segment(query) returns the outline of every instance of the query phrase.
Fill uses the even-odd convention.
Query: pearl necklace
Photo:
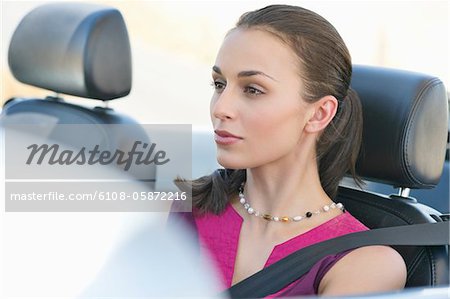
[[[279,216],[273,216],[269,214],[259,212],[253,209],[250,204],[245,198],[243,192],[244,192],[243,185],[239,188],[239,194],[240,202],[246,210],[248,214],[263,218],[268,221],[283,222],[287,222],[291,221],[298,222],[307,218],[311,218],[313,215],[317,215],[323,212],[328,212],[337,208],[345,212],[345,209],[342,203],[333,203],[329,205],[325,205],[320,209],[312,212],[308,211],[303,215],[299,215],[291,217],[287,216],[277,217]]]

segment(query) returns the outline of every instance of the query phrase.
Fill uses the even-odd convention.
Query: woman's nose
[[[221,120],[232,119],[236,117],[236,98],[232,93],[230,88],[226,88],[219,94],[215,94],[211,101],[211,116]]]

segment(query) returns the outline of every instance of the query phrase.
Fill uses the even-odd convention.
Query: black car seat
[[[398,195],[384,195],[348,186],[341,186],[336,200],[343,203],[352,214],[370,228],[378,228],[411,224],[430,223],[448,220],[447,216],[409,196],[410,189],[428,189],[438,185],[445,157],[447,135],[448,113],[446,92],[443,83],[435,77],[417,73],[377,67],[355,66],[351,85],[358,93],[362,103],[364,120],[363,131],[363,143],[360,157],[357,164],[357,171],[365,180],[385,183],[399,189]],[[426,247],[398,246],[396,248],[406,261],[408,274],[406,287],[449,285],[449,261],[448,246],[430,246]]]
[[[129,148],[134,140],[148,141],[148,135],[135,120],[112,109],[107,106],[108,101],[123,97],[130,93],[132,78],[131,49],[127,29],[121,13],[116,9],[107,6],[84,3],[53,3],[36,7],[22,19],[11,39],[8,55],[8,60],[11,71],[15,78],[23,83],[55,92],[44,99],[15,97],[5,102],[0,118],[2,124],[23,124],[55,126],[63,124],[88,125],[87,130],[77,134],[69,134],[62,130],[52,130],[47,137],[74,147],[85,144],[90,140],[107,148]],[[134,168],[134,175],[141,179],[155,180],[156,171],[153,164],[144,168]],[[87,107],[65,101],[60,94],[68,94],[99,103],[95,106]]]
[[[447,152],[445,161],[440,181],[436,187],[429,189],[411,189],[410,196],[414,197],[419,201],[437,210],[442,213],[449,214],[450,212],[450,204],[449,200],[450,196],[450,190],[449,186],[450,180],[450,172],[449,149],[449,144],[447,144]],[[391,194],[396,192],[394,187],[383,183],[367,181],[365,189],[375,192],[385,194]]]

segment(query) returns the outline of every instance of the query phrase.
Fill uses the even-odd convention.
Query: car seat
[[[51,129],[46,137],[73,147],[92,143],[99,144],[106,148],[128,149],[134,140],[149,141],[147,134],[135,120],[108,107],[108,101],[127,96],[131,90],[132,76],[131,51],[127,29],[121,13],[116,9],[107,6],[84,3],[54,3],[36,7],[22,19],[11,39],[8,55],[8,60],[11,71],[16,79],[26,84],[50,90],[56,93],[43,99],[14,97],[5,102],[0,118],[2,124],[24,124],[54,127],[61,125],[79,125],[72,131]],[[135,167],[132,174],[140,179],[148,180],[151,188],[156,175],[156,168],[152,165],[144,167]],[[93,108],[67,102],[59,94],[66,94],[81,97],[88,102],[94,100],[101,103]]]
[[[430,223],[448,220],[447,216],[409,196],[410,189],[428,189],[438,185],[445,157],[447,135],[448,113],[446,92],[443,83],[437,78],[422,74],[385,68],[354,65],[351,87],[359,94],[363,108],[363,144],[357,164],[357,171],[365,180],[384,183],[400,189],[398,195],[385,195],[359,189],[352,186],[340,186],[336,201],[342,202],[348,211],[370,228],[378,228],[411,224]],[[402,255],[406,263],[408,272],[406,287],[449,285],[449,263],[448,246],[399,246],[394,248]]]

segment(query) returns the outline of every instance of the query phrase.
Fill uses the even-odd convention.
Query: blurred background
[[[449,1],[236,1],[89,1],[116,7],[122,12],[129,30],[133,59],[133,86],[131,94],[127,97],[110,102],[110,106],[132,116],[142,123],[183,123],[209,127],[209,101],[212,93],[211,80],[211,67],[214,63],[216,53],[226,32],[233,26],[242,13],[275,3],[295,4],[313,10],[328,19],[338,30],[346,42],[355,63],[399,68],[432,74],[439,77],[446,85],[450,87],[449,62]],[[7,63],[7,51],[12,32],[22,17],[33,8],[47,2],[39,1],[1,1],[2,44],[1,51],[2,80],[1,103],[14,96],[46,96],[49,92],[28,87],[16,81],[10,73]],[[84,105],[99,105],[95,102],[83,100]],[[74,101],[78,99],[65,97]]]

